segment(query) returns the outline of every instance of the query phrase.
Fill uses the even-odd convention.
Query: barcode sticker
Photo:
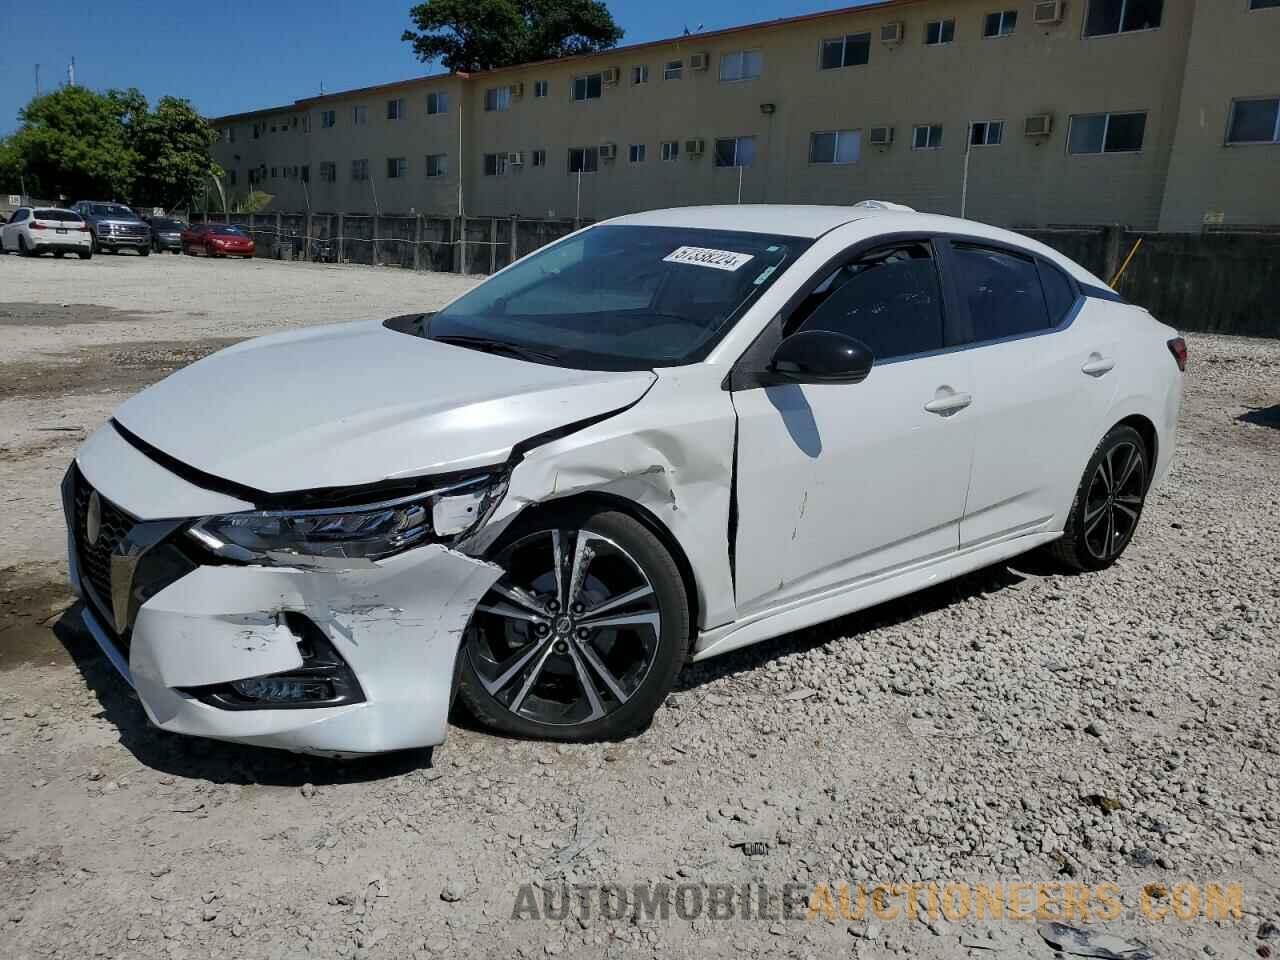
[[[682,246],[662,259],[667,262],[682,263],[729,271],[736,271],[753,259],[753,255],[709,248]]]

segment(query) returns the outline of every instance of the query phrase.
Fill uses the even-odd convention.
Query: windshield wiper
[[[492,354],[511,356],[518,359],[559,365],[559,359],[553,354],[505,341],[480,336],[460,335],[443,335],[428,338],[440,342],[464,347]]]

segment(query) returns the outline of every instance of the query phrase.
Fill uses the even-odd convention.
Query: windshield
[[[137,219],[136,215],[128,207],[117,204],[105,204],[100,203],[91,205],[91,212],[93,216],[102,217],[133,219]]]
[[[746,309],[812,241],[806,239],[750,233],[669,227],[607,225],[593,228],[520,261],[429,318],[425,335],[431,339],[526,356],[532,359],[586,369],[635,370],[700,361]]]
[[[164,219],[158,218],[151,221],[153,228],[160,230],[180,230],[185,228],[185,224],[181,221],[170,219]]]
[[[243,229],[235,225],[208,225],[208,232],[217,235],[227,235],[241,237],[245,236]]]

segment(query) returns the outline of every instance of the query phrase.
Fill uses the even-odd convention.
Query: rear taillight
[[[1185,371],[1187,362],[1188,353],[1186,344],[1184,339],[1179,337],[1168,340],[1167,345],[1180,371]]]
[[[89,232],[90,228],[87,223],[80,223],[75,229],[82,232]]]
[[[37,222],[32,222],[29,227],[29,229],[34,230],[43,230],[48,228],[45,225]]]

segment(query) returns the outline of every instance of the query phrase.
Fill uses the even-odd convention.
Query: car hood
[[[270,493],[359,484],[489,466],[506,460],[515,444],[547,431],[626,407],[641,398],[657,377],[653,372],[593,372],[527,362],[411,336],[370,321],[270,336],[242,343],[198,361],[125,402],[116,412],[116,422],[162,453],[214,476]]]

